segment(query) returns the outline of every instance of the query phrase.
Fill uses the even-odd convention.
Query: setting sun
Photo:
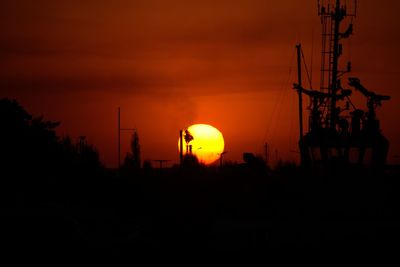
[[[206,124],[197,124],[190,126],[184,131],[183,150],[183,155],[191,151],[197,157],[199,161],[206,164],[210,164],[218,160],[221,154],[224,150],[224,141],[222,133],[214,127]],[[178,150],[180,150],[179,146],[180,140],[179,138],[178,143]],[[185,137],[187,133],[192,137]]]

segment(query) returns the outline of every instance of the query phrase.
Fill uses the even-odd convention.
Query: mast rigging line
[[[311,47],[311,51],[310,68],[310,81],[311,81],[312,81],[313,71],[313,64],[314,48],[314,28],[312,28],[312,34]],[[310,89],[312,89],[312,85],[311,82],[310,83]]]
[[[278,107],[282,106],[282,103],[290,90],[284,90],[289,88],[291,87],[287,85],[290,84],[291,79],[291,75],[292,75],[295,62],[295,50],[293,50],[293,51],[290,62],[291,62],[288,70],[287,75],[283,76],[282,77],[281,85],[277,91],[272,112],[270,114],[268,122],[265,130],[264,137],[262,141],[262,143],[264,143],[268,140],[270,136],[271,128],[276,128],[276,126],[278,118],[277,111],[279,114],[278,109]]]
[[[357,109],[351,100],[352,99],[348,96],[346,96],[346,98],[350,104],[353,108],[355,111]]]
[[[310,89],[312,89],[312,83],[310,73],[309,73],[305,59],[304,52],[303,54],[303,50],[301,47],[300,51],[301,49],[302,60],[306,71],[308,82],[309,80]]]

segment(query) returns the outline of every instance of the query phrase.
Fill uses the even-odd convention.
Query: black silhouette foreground
[[[281,164],[275,171],[263,166],[261,161],[248,153],[244,154],[245,164],[226,164],[221,167],[207,167],[197,164],[192,158],[186,168],[153,169],[150,162],[145,162],[143,168],[130,168],[118,175],[116,171],[102,167],[95,148],[83,142],[75,143],[68,138],[60,139],[54,131],[58,123],[47,122],[40,118],[34,118],[14,100],[0,99],[1,208],[1,244],[6,250],[22,254],[28,251],[34,251],[40,255],[48,255],[50,251],[72,255],[85,255],[93,253],[131,254],[141,250],[208,251],[236,251],[272,248],[347,248],[353,250],[376,248],[389,248],[397,244],[400,237],[399,210],[400,201],[398,172],[381,173],[379,177],[360,172],[344,175],[305,175],[304,170],[292,164]]]

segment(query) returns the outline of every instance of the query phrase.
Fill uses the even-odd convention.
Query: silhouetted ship
[[[356,0],[348,1],[332,0],[330,1],[318,1],[318,14],[321,20],[322,28],[322,43],[320,89],[316,90],[304,88],[302,84],[301,66],[302,53],[300,44],[297,48],[298,68],[298,83],[294,84],[294,88],[299,92],[299,106],[300,138],[299,143],[302,165],[309,168],[323,172],[330,171],[354,169],[382,170],[385,166],[389,146],[389,142],[381,133],[379,121],[376,115],[376,108],[381,106],[382,102],[390,99],[389,96],[380,95],[367,89],[361,84],[360,79],[353,77],[347,79],[347,84],[366,97],[366,110],[356,108],[353,104],[350,97],[352,93],[352,89],[345,89],[342,85],[343,76],[351,71],[351,63],[347,62],[345,70],[340,69],[339,60],[343,51],[341,40],[351,37],[353,30],[352,20],[356,15]],[[302,107],[302,94],[309,96],[311,103],[309,107],[309,130],[303,134]]]

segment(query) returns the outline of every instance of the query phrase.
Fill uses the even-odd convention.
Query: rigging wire
[[[348,96],[346,96],[346,98],[349,102],[350,104],[353,108],[355,111],[357,109],[351,100],[352,99]]]
[[[269,139],[272,124],[276,124],[277,115],[276,114],[278,110],[278,107],[281,106],[281,103],[284,99],[284,97],[286,90],[284,90],[287,86],[290,81],[294,64],[295,54],[295,50],[293,50],[290,66],[287,75],[282,77],[282,82],[280,87],[277,93],[281,93],[278,95],[276,95],[276,100],[267,124],[263,140],[263,143]],[[275,119],[275,121],[272,120]]]
[[[290,136],[289,134],[288,150],[291,151],[296,151],[298,148],[296,139],[297,135],[296,128],[297,120],[295,115],[297,115],[296,112],[294,112],[296,105],[297,100],[296,97],[291,97],[291,100],[289,112],[289,126],[290,132],[289,130]]]
[[[271,129],[271,136],[280,136],[282,131],[289,130],[289,138],[283,145],[281,143],[281,149],[285,151],[289,150],[291,138],[290,137],[290,133],[295,132],[290,128],[293,116],[290,115],[297,114],[292,110],[296,105],[291,103],[296,100],[296,94],[293,94],[293,90],[287,85],[282,91],[281,98],[279,102],[277,115],[275,117]],[[289,80],[291,77],[289,75]],[[285,134],[285,139],[287,136]],[[284,112],[281,111],[284,110]]]
[[[313,54],[314,50],[314,28],[312,28],[311,48],[311,52],[310,67],[310,89],[312,89],[312,85],[313,69],[313,58],[314,52]]]
[[[302,48],[301,50],[302,60],[305,67],[306,72],[308,81],[310,85],[310,89],[312,89],[311,77],[310,76],[305,60],[304,54]]]

